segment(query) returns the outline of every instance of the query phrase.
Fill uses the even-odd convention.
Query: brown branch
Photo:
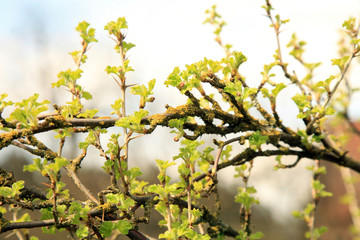
[[[34,221],[20,222],[15,222],[0,226],[0,233],[3,233],[12,230],[17,229],[30,228],[34,228],[48,226],[55,225],[55,220],[53,219],[49,219],[47,220]],[[97,216],[101,216],[105,213],[112,213],[116,211],[117,207],[113,205],[109,207],[100,206],[89,211],[89,215],[93,217]]]
[[[10,223],[0,228],[0,233],[2,233],[17,229],[26,229],[43,227],[56,225],[55,224],[55,220],[54,219],[50,219],[48,220],[32,221],[20,222],[16,222]],[[131,229],[127,235],[130,239],[135,240],[149,240],[149,238],[145,237],[143,234],[136,230],[132,229]]]
[[[43,122],[36,126],[30,128],[14,130],[9,132],[1,133],[0,136],[0,150],[5,147],[11,144],[12,140],[25,137],[39,133],[41,133],[57,129],[75,127],[95,127],[99,126],[103,128],[106,128],[114,126],[116,121],[120,118],[102,119],[66,119],[61,116],[56,116],[52,117],[47,117]]]
[[[225,146],[234,142],[239,141],[243,138],[245,138],[242,136],[240,137],[238,137],[230,139],[227,141],[220,144],[220,149],[219,147],[218,152],[214,161],[214,166],[211,173],[212,173],[213,176],[216,176],[217,168],[218,170],[218,165],[222,151]]]
[[[256,119],[247,119],[242,116],[231,114],[218,109],[200,109],[190,105],[182,105],[174,108],[170,107],[164,113],[156,114],[146,117],[141,120],[141,124],[153,126],[168,126],[170,119],[177,119],[189,116],[197,116],[202,118],[207,117],[209,120],[214,119],[219,119],[226,123],[228,126],[202,125],[187,123],[183,125],[184,129],[192,131],[195,135],[187,135],[186,137],[193,140],[204,134],[216,134],[223,136],[231,133],[246,132],[264,130],[264,134],[268,135],[271,141],[275,142],[279,140],[284,142],[293,147],[301,147],[305,152],[294,152],[294,155],[316,159],[321,159],[332,162],[341,166],[348,167],[360,173],[360,164],[351,158],[338,151],[333,151],[321,150],[313,145],[310,152],[302,143],[300,137],[292,132],[292,134],[281,132],[275,129],[270,128],[265,124]],[[22,129],[0,134],[0,149],[11,143],[14,139],[32,135],[38,133],[55,129],[78,126],[89,126],[93,127],[98,126],[104,127],[109,127],[114,125],[118,118],[108,119],[71,119],[67,120],[61,117],[47,118],[38,126],[31,129]],[[284,154],[284,151],[279,151],[278,154]],[[306,155],[305,150],[309,152]],[[292,155],[287,152],[286,155]],[[273,152],[273,155],[277,152]]]
[[[144,235],[138,231],[133,229],[131,229],[127,235],[130,239],[135,240],[151,240],[148,238]]]
[[[83,185],[81,181],[75,172],[71,169],[67,167],[66,168],[67,172],[70,177],[72,178],[74,182],[77,186],[89,199],[95,203],[95,204],[100,205],[100,202],[93,196],[88,188],[84,185]]]
[[[0,228],[0,233],[3,233],[11,230],[18,229],[23,229],[36,228],[40,227],[51,226],[55,224],[55,220],[54,219],[50,219],[48,220],[34,221],[18,222],[10,223]]]
[[[360,162],[358,162],[346,155],[339,156],[334,153],[320,148],[313,145],[310,150],[302,150],[298,151],[289,149],[285,151],[279,150],[274,150],[256,151],[250,148],[245,149],[245,150],[234,157],[230,160],[219,164],[216,171],[218,171],[225,168],[229,166],[234,166],[241,165],[258,157],[266,157],[282,155],[291,156],[296,156],[300,159],[306,158],[314,160],[317,159],[323,160],[337,164],[337,165],[346,167],[360,173]],[[207,176],[211,175],[213,168],[206,173],[200,175],[193,179],[193,182],[201,180]],[[297,160],[296,164],[299,162]]]

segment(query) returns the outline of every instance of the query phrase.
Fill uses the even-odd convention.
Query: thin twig
[[[220,148],[218,150],[216,157],[214,161],[214,165],[212,171],[211,171],[213,176],[216,176],[217,171],[219,162],[221,155],[222,152],[224,147],[227,145],[240,140],[244,137],[242,136],[240,137],[238,137],[230,139],[222,143],[220,143]]]
[[[74,182],[81,191],[92,201],[98,205],[100,205],[100,202],[93,196],[88,188],[84,185],[83,185],[81,181],[77,175],[74,171],[67,167],[65,168],[70,177],[72,178]]]
[[[350,169],[341,167],[343,168],[340,168],[340,172],[342,177],[345,188],[347,194],[351,196],[351,199],[348,204],[349,208],[350,215],[355,229],[360,229],[360,222],[359,209],[357,193],[354,184],[351,180],[352,176]]]

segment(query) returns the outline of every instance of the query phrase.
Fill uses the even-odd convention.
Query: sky
[[[84,74],[79,83],[86,86],[86,90],[93,94],[93,99],[85,104],[89,106],[103,109],[101,115],[110,112],[110,106],[121,94],[112,78],[104,72],[106,65],[119,65],[119,60],[113,48],[114,44],[104,29],[107,22],[115,20],[119,17],[125,16],[129,27],[126,40],[137,45],[129,53],[130,63],[136,71],[128,75],[129,83],[145,83],[154,78],[158,81],[155,89],[156,105],[150,109],[156,112],[164,111],[164,104],[169,103],[172,107],[181,104],[184,100],[175,89],[167,88],[161,86],[176,65],[183,69],[187,65],[205,58],[219,60],[225,55],[214,39],[212,27],[201,24],[205,19],[204,11],[216,3],[219,12],[227,23],[223,31],[223,42],[232,44],[235,50],[243,52],[248,58],[247,62],[241,66],[240,71],[247,79],[250,85],[256,86],[261,79],[263,65],[272,62],[276,44],[273,30],[269,26],[270,22],[261,7],[265,1],[257,0],[224,0],[220,1],[198,0],[171,1],[167,0],[142,1],[136,0],[76,1],[64,0],[0,0],[0,93],[7,92],[10,99],[17,101],[30,96],[35,92],[40,93],[40,99],[50,99],[55,102],[61,104],[70,99],[68,93],[63,89],[51,89],[51,83],[57,81],[57,72],[76,67],[68,53],[80,49],[80,40],[75,28],[79,22],[86,20],[96,31],[96,37],[100,42],[92,44],[88,54],[88,62],[83,66]],[[337,44],[342,23],[350,16],[360,16],[360,4],[358,0],[301,0],[272,0],[272,4],[275,9],[275,14],[280,14],[281,18],[291,20],[284,27],[280,37],[283,50],[294,31],[299,38],[307,42],[305,57],[309,62],[323,62],[322,67],[315,73],[317,79],[324,80],[331,74],[337,74],[337,68],[331,65],[330,59],[337,58]],[[150,158],[166,159],[178,145],[166,139],[167,147],[154,152],[154,146],[146,143],[151,139],[147,137],[138,141],[143,144],[143,152]],[[279,195],[279,188],[270,189],[267,184],[267,178],[259,178],[258,181],[265,195],[261,196],[269,206],[279,201],[293,209],[291,192],[281,199],[266,198],[267,195]],[[299,127],[299,123],[296,119],[289,117],[297,114],[295,104],[286,96],[281,96],[282,107],[279,111],[285,123],[293,127]],[[295,173],[290,171],[277,178],[277,187],[285,182],[290,184],[289,179]],[[356,96],[351,107],[351,116],[360,117],[360,110],[356,105],[360,98]],[[290,62],[289,70],[296,70],[299,75],[304,74],[289,56],[284,56],[285,61]],[[359,86],[358,73],[354,68],[355,77],[351,80],[355,86]],[[167,129],[160,129],[155,133],[158,137],[165,136]],[[135,110],[137,103],[129,100],[129,112]],[[262,165],[271,167],[273,163],[263,162]],[[306,187],[298,191],[308,191]]]

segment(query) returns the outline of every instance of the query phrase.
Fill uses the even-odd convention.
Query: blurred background
[[[105,116],[111,113],[110,104],[120,97],[120,91],[115,82],[104,70],[107,65],[117,66],[120,59],[113,49],[114,43],[103,28],[109,21],[125,16],[129,27],[126,40],[137,45],[128,54],[131,66],[136,70],[128,75],[128,83],[144,84],[155,77],[157,83],[154,91],[156,100],[146,108],[152,113],[164,112],[166,103],[172,106],[183,104],[185,99],[175,89],[163,87],[163,83],[176,65],[182,68],[205,57],[209,59],[220,60],[225,54],[214,40],[213,27],[202,24],[205,19],[205,10],[217,3],[219,13],[227,23],[222,35],[224,43],[233,44],[233,50],[242,51],[249,60],[239,68],[250,86],[257,86],[261,80],[262,65],[272,63],[276,45],[275,35],[263,9],[264,1],[234,0],[211,1],[199,0],[168,1],[110,0],[105,1],[33,0],[0,0],[0,93],[9,93],[8,100],[17,101],[31,96],[35,92],[40,93],[40,101],[47,99],[59,105],[70,100],[70,94],[63,89],[51,89],[51,83],[56,82],[58,73],[69,68],[75,69],[75,64],[68,53],[81,48],[80,39],[75,29],[78,23],[85,20],[96,30],[97,43],[93,43],[88,53],[87,63],[82,67],[84,74],[78,83],[93,95],[93,99],[83,103],[87,107],[100,109],[99,115]],[[274,171],[273,167],[276,162],[272,159],[265,158],[256,160],[250,183],[257,188],[261,207],[254,207],[254,229],[261,229],[266,235],[265,239],[304,239],[304,223],[292,217],[291,211],[303,209],[311,196],[310,184],[311,173],[304,168],[313,162],[304,160],[294,169]],[[304,1],[271,0],[272,5],[281,18],[291,20],[282,29],[281,44],[286,54],[286,45],[294,31],[301,40],[307,41],[305,57],[308,62],[323,62],[322,66],[315,73],[316,80],[323,80],[339,70],[331,65],[330,59],[337,58],[339,35],[342,24],[349,16],[359,17],[360,11],[360,2],[356,0],[337,1],[333,0]],[[134,166],[140,163],[146,180],[155,182],[158,172],[154,165],[155,159],[169,160],[178,153],[179,144],[172,141],[173,137],[168,129],[158,128],[154,134],[134,140],[130,147],[130,160]],[[340,212],[336,215],[320,215],[318,225],[327,225],[333,232],[323,239],[349,239],[348,229],[351,224],[345,208],[341,208],[338,198],[345,193],[341,190],[331,200],[333,205],[324,205],[323,213],[329,214],[335,205]],[[30,183],[39,184],[45,179],[22,172],[22,165],[27,164],[32,160],[32,156],[9,146],[0,152],[0,166],[14,172],[17,179],[28,178]],[[219,172],[222,197],[225,222],[237,228],[238,215],[234,213],[233,197],[241,183],[228,176],[234,174],[233,168]],[[80,175],[86,185],[95,192],[107,186],[109,181],[99,168],[104,162],[94,150],[89,152]],[[294,93],[279,94],[280,105],[279,110],[280,116],[286,125],[295,128],[303,127],[296,118],[297,112],[296,106],[290,99]],[[359,96],[355,94],[350,107],[350,117],[357,120],[360,116]],[[80,140],[73,137],[65,146],[65,156],[74,157],[77,153],[71,145]],[[295,70],[299,76],[303,75],[300,65],[284,54],[284,60],[290,63],[290,71]],[[127,104],[129,114],[138,108],[138,98],[130,98]],[[52,138],[52,134],[40,134],[40,138],[51,141],[50,147],[56,148],[58,143]],[[353,67],[353,85],[359,87],[359,70]],[[334,190],[342,188],[340,180],[331,184]],[[212,136],[202,139],[213,147]],[[277,81],[285,80],[278,71]],[[73,194],[84,197],[72,187]],[[93,181],[93,173],[98,175],[97,181]],[[335,167],[332,179],[335,179],[337,168]],[[151,235],[153,227],[146,231]],[[341,229],[336,233],[333,226]],[[11,112],[4,111],[5,117]],[[334,223],[327,223],[330,218]]]

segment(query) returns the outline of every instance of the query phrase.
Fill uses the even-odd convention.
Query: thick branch
[[[48,219],[50,220],[32,221],[20,222],[16,222],[10,223],[6,225],[1,227],[0,232],[1,233],[16,229],[23,229],[36,228],[40,227],[51,226],[55,224],[55,220],[53,219]]]

